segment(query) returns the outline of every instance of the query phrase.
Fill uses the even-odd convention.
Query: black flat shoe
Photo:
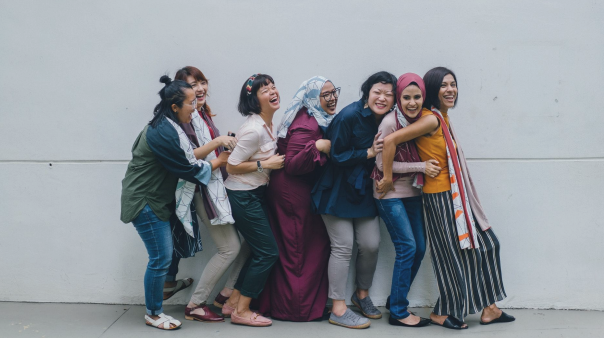
[[[464,323],[460,321],[456,318],[450,315],[445,320],[442,325],[434,321],[431,321],[431,323],[440,326],[450,329],[460,330],[469,328],[468,327],[468,326],[464,327],[462,326]]]
[[[395,319],[391,316],[389,316],[389,324],[395,326],[414,327],[423,327],[429,325],[431,321],[430,319],[422,318],[420,316],[420,321],[416,324],[415,325],[411,325],[403,323],[396,319]]]
[[[480,324],[483,325],[488,325],[496,323],[504,323],[511,322],[515,321],[515,317],[509,315],[502,311],[502,314],[497,318],[489,322],[483,322],[481,319]]]

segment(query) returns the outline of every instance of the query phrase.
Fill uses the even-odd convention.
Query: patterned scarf
[[[314,117],[317,121],[318,125],[322,128],[324,132],[336,114],[330,115],[325,112],[321,106],[320,101],[320,95],[322,87],[326,82],[331,81],[321,76],[316,76],[303,82],[291,102],[288,106],[285,112],[277,132],[277,136],[280,138],[286,138],[288,130],[300,109],[306,107],[309,115]]]
[[[206,187],[202,187],[208,195],[216,212],[216,217],[210,220],[212,225],[223,224],[234,224],[234,221],[224,185],[222,175],[219,169],[212,171],[211,177]],[[196,185],[183,179],[178,179],[177,188],[175,193],[176,201],[176,207],[175,211],[176,215],[183,225],[185,230],[190,236],[194,237],[191,210],[191,205]],[[215,152],[210,152],[204,160],[200,160],[196,159],[193,150],[193,145],[182,128],[176,123],[170,119],[166,119],[178,133],[180,143],[180,147],[184,152],[191,165],[195,164],[202,165],[202,161],[208,162],[216,158]],[[192,119],[191,124],[193,125],[199,144],[205,144],[212,140],[207,126],[198,114],[192,114]]]
[[[451,190],[458,238],[461,249],[474,249],[479,247],[479,243],[477,239],[477,234],[476,227],[470,204],[467,195],[464,179],[462,173],[457,151],[448,127],[440,111],[434,107],[431,107],[431,110],[438,119],[439,119],[445,140],[447,153],[450,180],[451,184]]]
[[[211,136],[212,139],[221,136],[221,135],[218,129],[215,125],[211,117],[207,113],[203,107],[198,111],[198,112],[207,125],[209,129]],[[220,167],[221,172],[224,180],[226,180],[228,176],[228,174],[226,171],[226,167]],[[223,146],[219,146],[215,151],[216,156],[225,151],[224,147]]]

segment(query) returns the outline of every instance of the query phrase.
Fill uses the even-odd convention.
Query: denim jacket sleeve
[[[343,114],[335,118],[329,127],[330,131],[329,133],[332,144],[330,153],[332,161],[337,165],[342,166],[353,166],[365,162],[367,159],[367,149],[356,149],[352,143],[353,138],[354,136],[352,123],[354,120],[350,114]]]

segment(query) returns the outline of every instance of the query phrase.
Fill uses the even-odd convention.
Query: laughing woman
[[[238,274],[247,256],[246,246],[242,246],[231,214],[231,208],[226,195],[223,181],[226,176],[226,160],[229,154],[224,152],[225,148],[232,149],[236,146],[236,138],[229,136],[221,136],[213,122],[210,108],[206,101],[208,86],[207,79],[201,71],[194,67],[189,66],[181,69],[175,74],[175,79],[187,82],[194,90],[197,104],[196,109],[199,114],[195,114],[192,123],[178,123],[189,138],[201,157],[206,160],[217,158],[222,158],[220,169],[213,170],[212,176],[213,180],[211,186],[201,186],[196,188],[193,200],[197,215],[210,234],[217,248],[217,252],[211,257],[203,270],[196,288],[188,305],[185,309],[185,319],[206,322],[217,322],[224,321],[223,317],[213,312],[207,305],[207,299],[218,281],[233,263],[233,268],[227,282],[227,285],[217,297],[217,300],[223,294],[230,296]],[[180,222],[173,222],[174,252],[164,287],[164,300],[190,283],[190,279],[186,280],[176,281],[176,276],[180,259],[193,256],[200,248],[199,241],[199,227],[194,228],[194,240],[187,234]],[[224,209],[225,217],[218,217],[217,207]]]
[[[482,311],[481,325],[514,321],[513,317],[501,311],[494,303],[506,297],[502,281],[499,251],[499,243],[485,215],[472,182],[465,158],[457,137],[449,121],[448,111],[456,106],[458,90],[455,73],[443,67],[438,67],[428,71],[424,77],[426,89],[426,99],[423,104],[422,116],[417,122],[386,137],[384,143],[384,178],[378,184],[378,191],[384,193],[392,189],[392,171],[387,169],[392,165],[397,144],[415,139],[419,155],[422,160],[436,159],[442,169],[435,177],[426,176],[423,191],[424,212],[433,265],[440,296],[430,317],[433,323],[452,329],[465,329],[469,326],[463,322],[466,315]]]
[[[277,152],[285,155],[284,169],[272,172],[267,194],[272,229],[279,248],[279,257],[260,300],[260,313],[269,313],[272,318],[293,321],[309,321],[322,318],[327,300],[327,266],[330,250],[330,242],[323,222],[320,216],[311,212],[311,191],[318,177],[318,169],[327,162],[331,144],[329,140],[323,138],[323,133],[335,115],[339,88],[335,88],[332,82],[321,76],[316,76],[302,83],[286,111],[278,131]]]
[[[149,256],[149,260],[144,279],[147,314],[145,318],[148,325],[167,330],[180,327],[181,322],[163,313],[163,286],[173,254],[173,244],[169,219],[173,211],[184,226],[188,235],[193,236],[194,228],[194,219],[192,201],[196,186],[207,186],[215,181],[212,171],[218,169],[226,160],[226,156],[215,157],[208,162],[203,160],[203,155],[180,125],[198,124],[200,119],[195,112],[197,101],[193,90],[190,85],[183,81],[173,81],[167,76],[162,76],[160,80],[165,86],[159,93],[161,101],[155,108],[153,118],[138,136],[132,148],[133,157],[129,164],[122,186],[121,207],[121,220],[125,223],[132,222],[144,243]],[[171,208],[176,199],[176,209]],[[224,210],[218,209],[219,214]]]
[[[380,216],[383,220],[388,230],[396,251],[396,255],[391,287],[389,324],[393,325],[419,327],[428,325],[430,320],[421,318],[410,313],[407,309],[409,303],[407,296],[411,285],[418,271],[426,249],[421,190],[424,180],[423,172],[432,177],[438,174],[439,169],[435,160],[431,159],[425,162],[421,162],[414,141],[409,141],[397,145],[395,162],[387,168],[389,172],[393,172],[394,189],[382,195],[374,190],[374,195]],[[422,78],[416,74],[408,73],[399,77],[397,84],[397,106],[395,110],[384,118],[379,128],[382,133],[382,137],[386,137],[396,131],[418,120],[421,116],[422,105],[425,95],[425,88]],[[376,158],[376,166],[371,177],[377,182],[383,178],[382,152]]]
[[[383,140],[379,138],[378,127],[382,119],[393,107],[396,88],[396,77],[388,72],[378,72],[367,79],[361,87],[362,99],[346,107],[335,117],[327,130],[325,137],[331,140],[330,160],[312,191],[313,209],[322,216],[331,242],[331,251],[328,266],[329,289],[328,295],[333,301],[332,313],[329,320],[330,323],[350,328],[367,328],[371,321],[358,315],[347,307],[345,301],[346,286],[353,246],[355,240],[359,249],[356,262],[356,289],[351,300],[367,318],[379,319],[383,315],[373,304],[369,295],[377,262],[380,237],[378,214],[373,197],[373,182],[369,176],[375,164],[375,157],[382,149]]]
[[[238,109],[241,114],[248,117],[237,133],[238,142],[228,160],[227,169],[229,176],[225,182],[235,221],[235,225],[251,249],[251,254],[240,273],[232,295],[223,306],[222,313],[231,316],[231,323],[253,326],[270,326],[272,321],[251,311],[249,307],[252,298],[257,298],[263,290],[264,285],[279,254],[277,245],[269,224],[266,197],[267,187],[271,170],[283,168],[283,156],[276,154],[276,138],[273,132],[273,115],[280,108],[279,93],[271,76],[263,74],[254,74],[242,86]]]

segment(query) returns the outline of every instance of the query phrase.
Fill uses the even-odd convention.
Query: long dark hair
[[[258,100],[257,95],[258,90],[262,87],[270,84],[274,84],[274,80],[270,75],[264,74],[258,74],[255,78],[252,83],[251,90],[252,91],[248,92],[247,87],[249,78],[245,81],[242,87],[240,92],[240,96],[238,106],[238,111],[244,116],[248,116],[252,114],[260,114],[260,104]]]
[[[191,66],[186,66],[177,71],[175,75],[175,80],[181,80],[186,82],[187,76],[192,76],[196,81],[200,82],[204,81],[209,84],[208,80],[203,73],[198,68]],[[216,116],[212,112],[210,107],[207,102],[208,94],[206,90],[206,100],[202,108],[208,116],[212,117]]]
[[[186,97],[185,93],[185,89],[193,89],[190,85],[184,81],[178,80],[172,81],[168,75],[163,75],[160,79],[160,83],[164,83],[165,85],[158,93],[161,99],[154,109],[154,116],[149,123],[152,127],[157,127],[157,126],[163,117],[169,118],[176,123],[179,123],[172,109],[172,105],[175,104],[179,107],[182,107]]]
[[[453,71],[444,67],[435,67],[426,73],[423,78],[425,86],[426,92],[426,97],[424,100],[423,107],[430,110],[433,105],[436,109],[440,109],[440,103],[439,94],[443,79],[446,75],[451,74],[457,84],[456,76]],[[457,103],[458,96],[456,96],[454,107]]]

